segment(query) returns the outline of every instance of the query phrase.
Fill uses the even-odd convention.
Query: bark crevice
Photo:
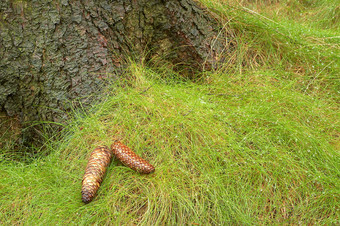
[[[9,116],[19,118],[22,124],[34,121],[41,121],[64,122],[67,118],[68,112],[73,101],[78,100],[85,106],[90,103],[105,85],[107,79],[119,76],[124,70],[123,57],[129,54],[140,56],[148,52],[147,59],[166,61],[176,69],[187,71],[189,75],[193,70],[210,69],[216,67],[219,62],[218,57],[226,48],[226,35],[212,16],[195,2],[190,0],[119,0],[115,1],[99,0],[77,0],[73,1],[63,0],[52,1],[40,0],[29,1],[1,0],[0,5],[0,108]],[[29,137],[36,132],[27,129],[25,136]]]

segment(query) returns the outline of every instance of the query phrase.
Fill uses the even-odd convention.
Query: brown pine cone
[[[129,148],[125,145],[118,141],[115,141],[111,146],[112,152],[114,153],[115,157],[119,159],[123,164],[132,169],[140,173],[148,174],[154,172],[155,168],[148,162],[140,157]]]
[[[112,159],[113,155],[112,151],[107,148],[109,147],[103,146],[99,146],[92,152],[88,162],[82,182],[82,200],[84,203],[88,203],[92,201],[92,200],[95,196],[97,191],[99,188],[105,174],[106,170],[110,163]]]

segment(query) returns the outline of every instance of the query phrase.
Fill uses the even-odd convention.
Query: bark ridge
[[[85,106],[93,102],[108,80],[119,76],[124,69],[124,56],[129,55],[139,56],[147,52],[149,60],[164,60],[178,68],[191,72],[191,69],[210,69],[216,66],[220,60],[218,55],[226,49],[226,43],[225,34],[212,16],[194,1],[190,0],[118,0],[114,1],[102,0],[56,0],[34,0],[30,1],[2,0],[0,4],[0,111],[4,112],[9,116],[18,118],[22,124],[34,121],[64,122],[69,117],[67,113],[74,104],[81,103]],[[34,127],[26,130],[26,137],[39,133],[40,127]]]

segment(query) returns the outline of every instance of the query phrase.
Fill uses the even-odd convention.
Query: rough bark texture
[[[180,65],[184,68],[202,69],[202,65],[207,69],[216,66],[218,55],[225,49],[226,41],[215,20],[193,0],[171,0],[167,1],[157,0],[58,0],[34,0],[30,1],[0,0],[0,111],[4,112],[9,116],[18,118],[21,123],[36,121],[44,121],[63,122],[67,116],[67,112],[71,103],[76,100],[86,105],[91,100],[90,96],[95,96],[105,84],[107,79],[118,76],[124,68],[123,60],[126,55],[132,54],[137,56],[148,51],[148,59],[163,59],[174,65]],[[31,133],[31,129],[26,132]]]

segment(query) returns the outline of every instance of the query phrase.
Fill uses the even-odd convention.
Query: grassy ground
[[[104,94],[102,103],[95,105],[88,112],[75,112],[76,117],[65,128],[63,138],[56,142],[51,140],[46,142],[46,149],[51,153],[46,157],[35,158],[28,163],[12,161],[6,149],[2,152],[0,164],[0,224],[34,223],[47,224],[81,224],[102,223],[155,225],[166,224],[204,225],[209,224],[273,224],[282,223],[305,224],[339,224],[339,131],[339,17],[339,8],[334,1],[250,1],[240,1],[204,0],[204,4],[211,9],[235,38],[238,48],[230,54],[228,63],[221,70],[204,73],[195,80],[188,81],[171,71],[155,69],[141,62],[132,62],[126,78],[114,83]],[[120,139],[137,153],[151,162],[156,168],[156,173],[149,175],[140,175],[114,161],[109,168],[107,175],[94,201],[85,206],[81,201],[81,180],[90,152],[98,145],[110,145],[116,138]]]

